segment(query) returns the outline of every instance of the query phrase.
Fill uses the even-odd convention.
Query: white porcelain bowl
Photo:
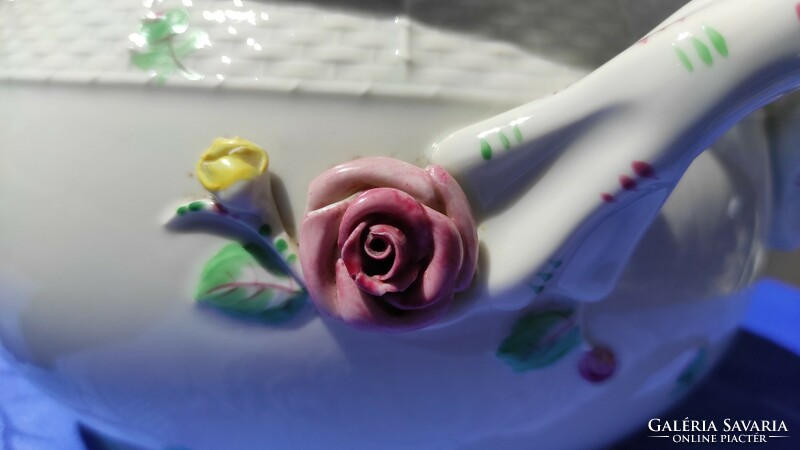
[[[207,195],[193,173],[198,156],[218,136],[241,136],[258,143],[270,153],[269,169],[295,232],[302,220],[309,181],[330,167],[358,157],[384,155],[425,166],[425,151],[451,131],[571,84],[588,70],[556,62],[515,45],[468,33],[441,30],[405,17],[286,4],[200,0],[177,2],[69,2],[16,0],[0,4],[0,262],[0,339],[3,354],[25,375],[101,431],[151,448],[178,446],[195,449],[254,448],[530,448],[531,442],[546,448],[584,448],[602,445],[638,429],[683,394],[723,351],[747,304],[747,289],[761,261],[770,206],[767,144],[760,115],[743,122],[695,161],[637,247],[612,293],[601,302],[580,303],[546,291],[532,303],[503,309],[467,302],[455,307],[440,325],[410,333],[376,335],[319,315],[310,303],[292,320],[277,326],[228,316],[196,303],[193,292],[204,263],[231,240],[214,234],[174,232],[164,226],[178,205]],[[497,352],[520,317],[556,307],[566,312],[561,324],[581,336],[565,353],[537,370],[516,371]],[[206,32],[210,48],[202,41],[172,69],[140,70],[130,56],[142,50],[137,33],[147,11],[187,10],[190,18],[183,37]],[[594,348],[611,349],[612,376],[587,380],[583,360]],[[521,224],[535,241],[537,224]]]

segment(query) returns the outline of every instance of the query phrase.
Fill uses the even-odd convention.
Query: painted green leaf
[[[209,45],[209,38],[207,33],[199,31],[196,31],[183,36],[179,41],[174,44],[174,52],[177,58],[183,58],[189,55],[195,51]]]
[[[502,342],[497,352],[497,356],[503,360],[515,370],[519,372],[542,368],[552,364],[567,354],[580,343],[581,337],[574,310],[546,310],[529,313],[518,320],[514,325],[509,336]]]
[[[186,78],[192,80],[202,79],[202,75],[195,72],[185,66],[182,59],[199,49],[210,46],[210,41],[207,33],[200,31],[187,32],[189,25],[189,13],[184,10],[177,9],[168,11],[157,17],[144,19],[135,39],[131,38],[138,47],[131,52],[131,61],[137,68],[154,72],[157,80],[163,82],[173,74],[177,72]]]
[[[257,316],[268,321],[279,322],[290,318],[301,309],[306,300],[306,292],[287,272],[285,263],[275,254],[262,250],[259,246],[233,243],[223,248],[207,262],[202,271],[195,297],[200,302],[212,305],[229,313],[238,315]]]
[[[498,131],[498,136],[503,146],[507,150],[511,148],[511,144],[510,141],[506,135],[501,132],[503,131]]]
[[[673,48],[674,48],[677,56],[684,67],[688,72],[692,72],[694,69],[690,59],[682,49],[677,46],[678,45],[673,44]]]
[[[189,17],[188,12],[181,10],[169,10],[162,16],[150,19],[145,19],[142,23],[140,30],[140,34],[144,37],[148,45],[155,45],[177,34],[183,33],[188,27]]]
[[[686,392],[694,385],[704,372],[707,365],[708,357],[708,351],[704,348],[700,348],[697,352],[694,357],[679,375],[676,381],[676,386],[673,391],[673,395],[680,395]]]
[[[135,52],[131,55],[131,62],[137,67],[144,70],[148,70],[163,67],[169,67],[174,64],[167,48],[157,47],[143,51]]]
[[[514,125],[513,128],[513,132],[517,143],[521,143],[523,141],[523,137],[520,129],[518,125]]]
[[[710,51],[706,45],[701,41],[695,37],[691,37],[691,41],[698,55],[703,62],[708,66],[713,65],[713,59]]]
[[[480,151],[482,156],[484,160],[490,160],[492,157],[492,149],[487,140],[482,138],[480,140]]]
[[[722,34],[717,31],[709,26],[703,24],[703,29],[706,33],[710,39],[713,45],[720,55],[726,58],[729,54],[726,41]]]

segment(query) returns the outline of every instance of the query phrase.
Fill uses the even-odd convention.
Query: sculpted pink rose
[[[300,232],[300,258],[309,292],[318,307],[330,315],[360,328],[376,330],[397,331],[421,328],[438,320],[452,303],[455,293],[468,287],[474,275],[477,259],[477,240],[476,229],[466,197],[454,179],[440,166],[430,166],[425,169],[392,158],[370,157],[343,164],[323,173],[310,184],[307,211]]]

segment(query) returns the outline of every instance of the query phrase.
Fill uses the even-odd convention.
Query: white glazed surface
[[[360,156],[387,155],[422,164],[424,151],[450,131],[507,109],[513,100],[491,87],[469,95],[443,87],[422,92],[418,79],[403,80],[403,98],[378,91],[348,91],[339,84],[294,83],[290,89],[231,83],[218,90],[153,85],[133,69],[119,69],[131,79],[73,78],[6,70],[0,83],[0,138],[4,144],[0,169],[0,287],[0,338],[4,354],[26,375],[102,430],[153,447],[179,445],[194,449],[253,448],[529,448],[532,441],[550,448],[583,448],[607,443],[642,425],[675,399],[675,380],[700,348],[708,349],[714,360],[737,325],[748,297],[742,291],[758,267],[768,202],[766,142],[757,116],[720,141],[713,152],[699,156],[641,241],[611,295],[582,309],[583,333],[615,350],[618,372],[603,384],[589,384],[577,374],[577,350],[546,369],[518,374],[494,355],[521,312],[469,304],[457,307],[442,325],[413,333],[390,335],[363,333],[310,312],[279,328],[238,321],[198,307],[192,299],[193,284],[203,262],[226,240],[206,234],[172,234],[163,227],[175,204],[204,194],[191,173],[199,152],[219,135],[241,135],[262,144],[271,154],[270,170],[282,181],[296,222],[302,217],[307,182],[332,165]],[[578,78],[579,70],[554,68],[550,73],[564,86]],[[516,56],[548,72],[547,62],[517,50]],[[537,240],[537,224],[527,226],[526,241]],[[567,301],[543,294],[535,302]],[[451,36],[453,49],[470,44]],[[16,5],[4,5],[0,23]],[[136,31],[136,15],[123,29]]]
[[[800,104],[796,94],[771,106],[769,113],[769,126],[772,133],[773,145],[773,159],[772,163],[775,168],[775,211],[772,223],[769,243],[777,249],[786,250],[796,249],[800,244],[800,155],[797,151],[800,137],[796,132],[800,118]]]
[[[635,243],[689,163],[738,120],[800,85],[798,47],[800,28],[796,3],[784,0],[769,0],[757,4],[749,0],[716,0],[687,5],[674,20],[648,34],[624,52],[562,92],[522,106],[454,132],[433,149],[431,159],[456,177],[489,217],[482,222],[481,240],[490,248],[489,265],[506,264],[503,270],[493,270],[486,276],[487,296],[499,306],[516,306],[524,285],[536,278],[537,270],[552,258],[570,260],[551,285],[561,294],[585,301],[601,300],[613,287]],[[525,221],[539,223],[558,217],[559,225],[543,228],[540,241],[519,248],[528,231],[513,225]],[[647,163],[649,175],[637,175],[634,164]],[[519,138],[502,146],[501,139],[513,131]],[[623,214],[612,206],[621,203],[629,209]],[[594,237],[607,232],[605,246]],[[595,274],[600,267],[605,267],[607,276]],[[768,31],[753,24],[770,24]],[[743,20],[743,10],[753,13]]]

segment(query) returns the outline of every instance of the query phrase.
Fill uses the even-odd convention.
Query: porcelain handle
[[[706,0],[689,4],[681,11],[689,11],[653,32],[575,85],[550,97],[523,106],[453,133],[433,148],[432,161],[445,167],[463,184],[482,220],[480,235],[488,250],[488,294],[501,305],[520,295],[521,286],[531,285],[550,261],[566,261],[566,267],[553,277],[547,288],[584,300],[597,300],[608,293],[639,239],[693,159],[742,117],[800,85],[800,7],[795,0]],[[597,265],[604,265],[603,274],[597,274]]]

